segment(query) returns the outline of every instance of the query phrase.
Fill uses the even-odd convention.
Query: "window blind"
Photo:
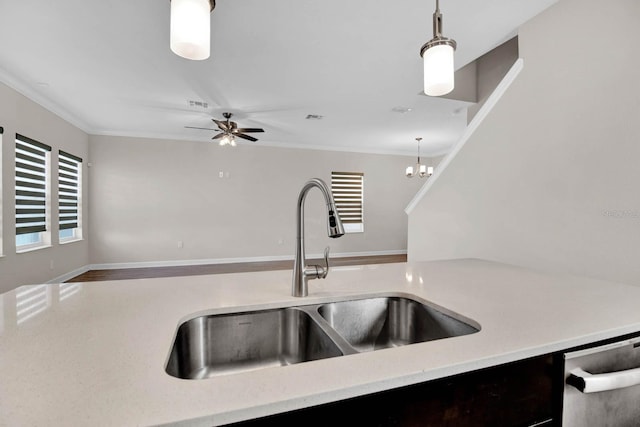
[[[61,230],[78,228],[80,185],[80,178],[82,159],[63,151],[59,151],[58,162],[58,195],[59,217],[59,229]]]
[[[16,214],[16,234],[19,235],[46,231],[47,177],[49,152],[51,151],[51,147],[16,133],[15,174]]]
[[[332,172],[331,177],[331,187],[336,207],[343,223],[348,224],[363,224],[363,184],[364,174],[359,172]]]

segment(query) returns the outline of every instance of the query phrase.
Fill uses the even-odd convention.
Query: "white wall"
[[[15,177],[15,134],[18,133],[46,144],[52,147],[52,170],[56,171],[58,149],[63,150],[86,159],[88,154],[88,136],[82,131],[0,82],[0,125],[4,128],[1,151],[1,207],[2,255],[0,259],[0,293],[23,284],[42,283],[88,264],[88,242],[85,240],[62,245],[58,244],[57,211],[54,203],[51,216],[52,228],[52,247],[29,252],[17,254],[15,248]],[[57,174],[52,175],[52,200],[57,200]],[[86,202],[83,206],[83,213],[85,232],[88,227],[88,211]],[[84,200],[86,201],[86,166],[84,172]]]
[[[329,184],[331,171],[364,171],[365,232],[330,240],[326,235],[326,214],[321,193],[314,188],[308,195],[306,209],[306,240],[308,254],[318,254],[329,244],[334,254],[406,251],[407,221],[404,208],[422,183],[417,179],[408,180],[404,175],[405,167],[415,161],[413,157],[263,147],[259,143],[230,148],[211,143],[119,137],[90,136],[91,162],[90,172],[91,222],[91,263],[96,264],[198,260],[225,260],[239,258],[293,258],[295,242],[295,210],[299,191],[309,178],[320,177]],[[178,248],[178,240],[183,242],[184,248]],[[229,177],[218,178],[221,171]]]
[[[637,42],[640,38],[640,1],[620,0],[604,3],[593,0],[562,0],[525,25],[519,33],[520,56],[524,58],[524,69],[509,90],[409,216],[409,260],[473,257],[490,259],[553,271],[591,276],[640,285],[640,126],[640,86]]]

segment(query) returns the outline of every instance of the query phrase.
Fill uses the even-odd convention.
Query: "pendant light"
[[[425,177],[430,177],[433,173],[433,167],[428,167],[420,162],[420,142],[423,138],[419,137],[415,138],[418,143],[418,154],[416,167],[410,166],[407,167],[405,173],[407,178],[411,178],[417,175],[421,178]]]
[[[440,96],[450,93],[454,88],[454,52],[457,46],[455,40],[443,37],[442,34],[442,15],[439,9],[439,0],[436,0],[436,9],[433,15],[433,39],[424,44],[421,49],[420,54],[424,61],[424,93],[430,96]]]
[[[170,35],[170,48],[176,54],[184,58],[192,60],[203,60],[209,58],[210,54],[210,15],[215,6],[215,0],[171,0]]]

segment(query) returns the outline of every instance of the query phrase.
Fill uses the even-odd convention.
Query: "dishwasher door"
[[[609,426],[613,427],[640,426],[640,337],[564,354],[565,363],[564,375],[565,383],[563,395],[563,426],[568,427],[604,427]]]

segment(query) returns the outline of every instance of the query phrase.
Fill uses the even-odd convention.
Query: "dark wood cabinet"
[[[553,382],[557,376],[553,356],[547,355],[433,381],[281,414],[234,424],[245,427],[298,425],[303,426],[378,426],[382,427],[439,426],[449,427],[460,426],[494,426],[498,427],[543,426],[553,425],[554,403],[558,385]]]

